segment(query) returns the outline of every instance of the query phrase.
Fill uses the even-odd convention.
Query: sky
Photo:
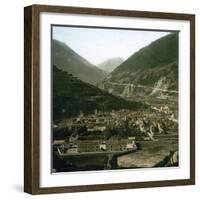
[[[116,57],[120,57],[126,59],[143,47],[147,46],[149,44],[153,41],[170,33],[169,32],[157,31],[132,30],[116,29],[91,28],[75,27],[57,26],[53,26],[52,31],[52,35],[53,39],[55,39],[65,43],[75,51],[81,56],[88,60],[91,64],[97,65],[106,60],[112,58]]]

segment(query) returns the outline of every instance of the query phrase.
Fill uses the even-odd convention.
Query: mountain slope
[[[172,33],[157,40],[153,42],[149,45],[141,49],[130,57],[118,67],[103,81],[104,85],[104,89],[106,87],[106,83],[116,82],[122,84],[126,83],[129,84],[133,84],[134,88],[133,95],[140,94],[144,96],[149,95],[156,95],[161,94],[160,90],[173,90],[178,91],[178,33]],[[161,89],[156,91],[152,88],[156,88]]]
[[[117,58],[111,58],[104,61],[98,65],[99,68],[105,71],[110,73],[111,72],[117,67],[124,61],[124,59],[119,57],[115,57]]]
[[[163,37],[153,42],[149,45],[141,49],[130,57],[117,68],[113,71],[112,75],[115,75],[121,72],[130,72],[149,69],[162,66],[171,63],[178,60],[178,35],[177,33],[173,33]]]
[[[85,113],[89,113],[94,112],[95,109],[108,111],[113,110],[123,109],[121,108],[134,110],[141,109],[145,109],[146,105],[142,103],[131,101],[133,102],[126,101],[122,98],[116,97],[92,85],[86,83],[74,77],[68,73],[61,70],[54,66],[53,71],[53,117],[54,121],[55,121],[71,116],[77,115],[81,111]]]
[[[52,42],[53,50],[52,55],[53,53],[53,64],[57,66],[64,71],[66,71],[76,77],[77,77],[83,81],[94,85],[101,80],[106,76],[106,73],[90,63],[82,57],[79,55],[68,46],[64,43],[61,42],[57,40],[53,40]]]

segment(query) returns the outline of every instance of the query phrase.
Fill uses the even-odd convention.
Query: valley
[[[111,61],[105,62],[101,65],[101,69],[91,64],[66,45],[54,40],[53,49],[53,116],[53,139],[52,143],[53,157],[53,172],[81,171],[96,170],[105,170],[142,168],[163,167],[174,167],[179,166],[178,158],[179,154],[178,115],[178,103],[179,99],[178,82],[178,33],[172,33],[153,42],[132,55],[126,60],[117,59],[117,63],[109,67],[109,62],[113,64]]]

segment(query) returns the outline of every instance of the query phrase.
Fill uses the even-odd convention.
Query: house
[[[151,140],[150,137],[143,137],[143,140],[146,141],[150,141]]]
[[[106,151],[107,147],[105,142],[101,142],[103,143],[99,144],[99,149],[105,151]]]
[[[65,140],[54,140],[53,143],[53,145],[60,145],[65,143]]]
[[[126,144],[126,150],[137,150],[137,146],[135,142],[136,141],[132,141],[132,142]]]
[[[58,148],[64,149],[68,146],[65,145],[65,140],[54,140],[53,143],[53,149],[56,150]]]
[[[67,150],[67,153],[71,154],[75,154],[79,152],[78,149],[78,145],[74,145],[70,146]]]
[[[95,131],[101,131],[102,132],[106,130],[106,126],[96,126],[94,127]]]
[[[90,124],[90,125],[87,126],[87,131],[90,132],[94,132],[95,131],[95,127]]]
[[[59,147],[65,148],[65,140],[54,140],[53,143],[53,148],[56,149]]]
[[[128,137],[128,140],[135,140],[137,138],[134,136],[130,137]]]

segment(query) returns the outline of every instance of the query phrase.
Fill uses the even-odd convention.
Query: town
[[[167,135],[173,131],[177,132],[178,126],[178,121],[174,116],[178,114],[174,114],[166,105],[159,108],[153,107],[148,111],[132,111],[123,109],[121,110],[108,112],[102,111],[94,110],[94,113],[85,115],[82,111],[77,117],[72,117],[67,119],[63,121],[59,124],[54,126],[54,132],[56,133],[56,130],[61,129],[65,132],[63,138],[55,137],[60,134],[53,134],[55,135],[53,142],[53,148],[60,156],[77,154],[100,153],[111,153],[135,151],[140,147],[140,141],[156,141],[159,137]]]

